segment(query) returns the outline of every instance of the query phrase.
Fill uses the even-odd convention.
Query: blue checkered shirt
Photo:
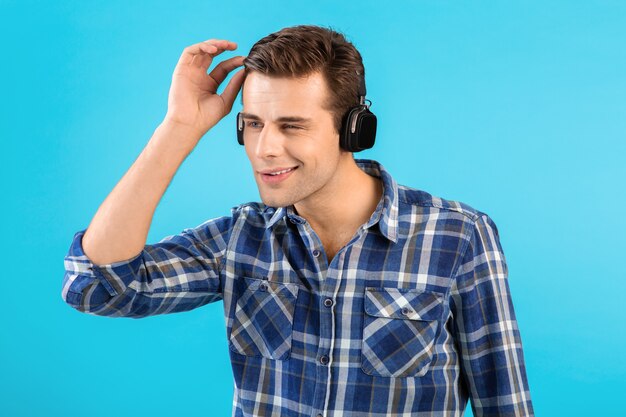
[[[319,238],[305,219],[295,213],[292,207],[274,208],[253,202],[234,207],[229,216],[215,218],[146,246],[135,258],[104,265],[93,264],[82,250],[83,229],[76,233],[65,260],[62,299],[77,310],[94,315],[135,318],[186,311],[223,299],[229,349],[235,383],[233,416],[462,416],[469,398],[475,416],[534,416],[527,380],[521,340],[509,289],[507,266],[495,223],[488,215],[461,202],[443,199],[397,183],[377,161],[356,159],[358,166],[369,175],[382,178],[384,191],[376,210],[329,263]]]

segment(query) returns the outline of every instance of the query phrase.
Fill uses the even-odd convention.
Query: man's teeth
[[[268,174],[270,175],[274,175],[273,176],[288,172],[292,170],[293,170],[293,168],[289,168],[289,169],[284,170]]]

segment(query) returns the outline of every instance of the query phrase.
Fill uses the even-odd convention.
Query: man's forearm
[[[203,135],[198,131],[166,121],[157,127],[152,137],[140,155],[100,206],[83,237],[83,250],[93,263],[101,265],[129,259],[140,253],[146,242],[153,215],[159,202],[181,164],[193,149]]]

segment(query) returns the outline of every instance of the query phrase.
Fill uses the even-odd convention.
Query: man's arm
[[[83,245],[86,254],[95,264],[107,264],[137,256],[145,244],[153,215],[159,202],[177,170],[205,133],[231,110],[235,98],[243,80],[243,71],[239,71],[231,80],[221,95],[216,94],[217,87],[223,82],[229,72],[242,64],[242,57],[235,57],[219,63],[209,76],[206,72],[214,56],[228,49],[235,49],[236,45],[232,42],[212,40],[185,48],[174,72],[168,100],[168,112],[164,121],[157,129],[144,150],[101,205],[92,220],[84,236]]]
[[[454,328],[456,343],[459,348],[463,380],[469,392],[473,412],[476,417],[491,416],[534,416],[526,373],[521,338],[516,319],[508,283],[508,269],[499,238],[497,227],[489,216],[482,214],[475,222],[471,236],[451,290],[451,307],[454,317]]]
[[[139,254],[130,259],[106,264],[95,265],[85,254],[82,245],[85,229],[76,233],[65,260],[65,272],[62,291],[63,300],[78,311],[103,316],[141,318],[152,315],[175,313],[190,310],[222,298],[222,285],[220,279],[220,272],[227,249],[230,232],[237,218],[233,209],[233,216],[226,216],[209,220],[193,229],[185,229],[181,234],[169,236],[154,244],[145,245]]]
[[[215,219],[194,230],[188,229],[180,235],[169,237],[154,245],[145,245],[153,215],[159,202],[177,170],[205,133],[229,112],[243,81],[244,71],[239,71],[233,76],[221,95],[215,93],[229,72],[242,65],[243,57],[239,56],[223,61],[207,75],[207,70],[215,56],[228,49],[236,49],[236,43],[223,40],[210,40],[185,48],[175,69],[169,94],[167,115],[137,159],[99,208],[87,229],[76,234],[65,260],[65,273],[62,295],[64,300],[77,309],[93,314],[136,317],[188,310],[220,297],[217,279],[220,260],[226,248],[225,236],[230,225],[230,218]]]

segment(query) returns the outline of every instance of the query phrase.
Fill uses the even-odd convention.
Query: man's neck
[[[369,219],[375,210],[383,194],[382,180],[369,175],[359,168],[351,157],[336,176],[337,181],[332,184],[332,188],[327,190],[324,195],[317,195],[315,200],[309,200],[305,202],[298,202],[294,206],[298,214],[307,220],[318,234],[328,236],[339,233],[351,232],[352,235],[357,228]]]

